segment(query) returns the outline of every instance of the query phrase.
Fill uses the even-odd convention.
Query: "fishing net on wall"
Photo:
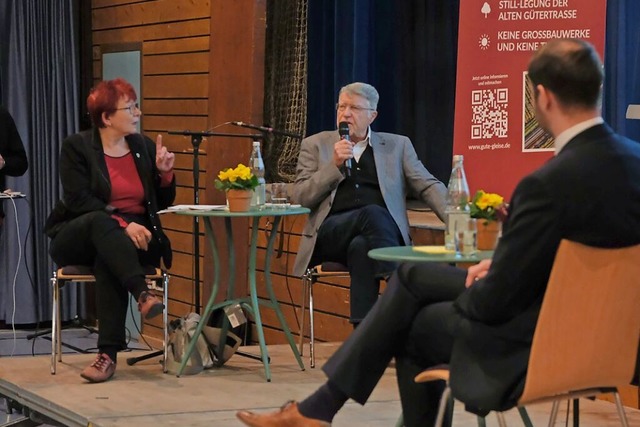
[[[307,96],[307,20],[308,0],[291,0],[285,1],[269,0],[267,4],[267,23],[266,36],[264,122],[273,128],[303,135],[306,131]],[[296,138],[274,135],[270,135],[264,146],[264,157],[268,182],[292,182],[295,177],[295,169],[299,152],[300,140]]]

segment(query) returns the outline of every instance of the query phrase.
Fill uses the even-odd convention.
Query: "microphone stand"
[[[194,184],[193,191],[193,200],[195,205],[199,205],[199,148],[202,142],[203,137],[215,136],[220,137],[235,137],[261,139],[263,135],[247,134],[241,134],[219,133],[204,131],[193,131],[185,130],[183,131],[169,131],[168,134],[177,135],[190,136],[193,149],[193,180]],[[199,242],[200,216],[193,216],[193,223],[194,247],[195,269],[194,273],[195,289],[194,298],[195,312],[200,314],[200,272],[199,268],[200,264],[200,246]]]

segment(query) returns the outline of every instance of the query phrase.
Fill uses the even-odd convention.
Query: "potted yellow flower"
[[[216,189],[226,192],[228,206],[230,212],[243,212],[249,210],[253,191],[259,184],[257,176],[253,175],[250,168],[242,164],[238,164],[237,168],[226,168],[218,173],[218,177],[215,181],[215,185]]]
[[[496,247],[501,227],[501,222],[506,216],[506,207],[503,197],[494,193],[487,193],[482,190],[478,190],[474,196],[470,208],[470,217],[478,219],[477,232],[477,246],[479,250],[492,250]]]

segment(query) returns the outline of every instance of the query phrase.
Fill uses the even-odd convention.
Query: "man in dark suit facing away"
[[[479,412],[512,407],[522,392],[534,330],[556,252],[562,238],[598,247],[623,247],[640,243],[640,144],[617,135],[603,121],[600,114],[602,65],[593,47],[582,40],[552,40],[535,53],[529,65],[529,76],[533,85],[536,115],[541,126],[556,138],[555,156],[542,167],[522,180],[513,194],[509,215],[492,261],[485,261],[466,271],[449,266],[433,264],[403,264],[394,274],[385,292],[361,324],[323,367],[329,380],[313,394],[298,404],[290,403],[277,412],[262,415],[239,411],[238,417],[249,426],[326,426],[349,397],[364,405],[391,359],[395,357],[405,426],[433,425],[443,385],[438,383],[417,384],[412,380],[422,369],[441,363],[449,363],[452,370],[451,385],[454,396]]]

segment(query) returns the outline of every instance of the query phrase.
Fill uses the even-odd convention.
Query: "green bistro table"
[[[260,312],[260,305],[272,308],[275,312],[300,368],[304,370],[304,365],[286,321],[273,291],[270,272],[272,256],[281,218],[285,216],[307,214],[311,210],[300,207],[291,207],[276,209],[268,206],[261,210],[253,209],[247,212],[230,212],[226,209],[204,210],[177,210],[173,212],[180,215],[203,217],[208,239],[212,253],[214,265],[214,280],[212,292],[199,322],[195,333],[191,339],[176,376],[181,375],[192,353],[195,349],[197,340],[214,310],[236,304],[240,304],[244,308],[253,316],[258,334],[262,362],[264,366],[267,381],[271,381],[268,350],[266,346]],[[235,252],[231,218],[252,217],[252,225],[248,272],[250,297],[234,298],[235,262]],[[264,266],[265,285],[270,300],[258,299],[256,281],[257,245],[259,230],[259,222],[261,217],[274,217],[272,231],[269,235]],[[220,284],[220,264],[218,243],[211,222],[212,218],[224,218],[227,241],[227,247],[229,266],[229,272],[227,294],[225,301],[215,303]],[[224,320],[218,349],[223,349],[229,325],[228,321]]]
[[[373,259],[385,261],[402,262],[434,262],[457,263],[476,263],[482,260],[492,258],[494,251],[478,251],[472,254],[460,254],[453,251],[445,251],[443,247],[437,246],[418,247],[412,246],[395,246],[375,249],[368,251],[368,256]],[[424,251],[418,250],[424,247]]]

